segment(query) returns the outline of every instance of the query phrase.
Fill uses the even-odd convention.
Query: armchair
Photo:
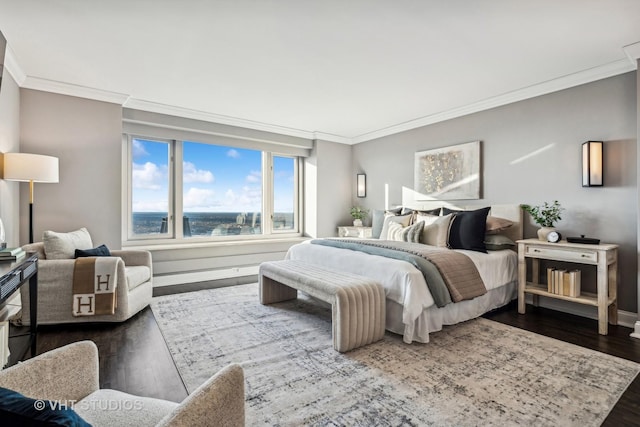
[[[72,283],[75,259],[47,259],[45,254],[43,241],[23,246],[24,251],[38,253],[38,304],[37,308],[38,324],[51,324],[89,322],[123,322],[144,308],[152,301],[152,265],[151,254],[147,251],[121,250],[112,250],[111,255],[122,259],[117,266],[117,307],[114,315],[101,315],[76,317],[72,315]],[[22,286],[21,291],[22,311],[21,322],[24,326],[29,324],[30,315],[28,286]]]
[[[72,406],[76,413],[86,421],[94,426],[243,426],[245,421],[244,374],[242,367],[237,364],[231,364],[222,369],[192,393],[180,404],[159,399],[135,396],[115,390],[99,389],[98,351],[96,345],[90,341],[80,341],[48,352],[4,370],[0,372],[0,387],[11,389],[29,398],[62,402]]]

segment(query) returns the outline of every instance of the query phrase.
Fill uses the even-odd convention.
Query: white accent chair
[[[38,294],[37,317],[38,325],[45,324],[79,323],[94,322],[121,322],[128,319],[150,304],[152,297],[152,261],[150,252],[135,250],[112,250],[111,255],[122,259],[117,266],[117,306],[114,315],[101,315],[76,317],[72,315],[72,284],[75,259],[46,259],[43,241],[23,246],[24,251],[38,253]],[[22,313],[21,318],[21,324],[28,325],[30,321],[29,292],[29,286],[21,286]]]
[[[92,341],[80,341],[48,352],[6,369],[0,372],[0,386],[17,392],[28,398],[70,403],[75,402],[73,408],[78,415],[95,427],[104,426],[134,427],[155,426],[245,426],[244,372],[239,364],[230,364],[218,372],[192,393],[181,404],[154,398],[140,397],[109,389],[99,389],[99,364],[97,347]]]

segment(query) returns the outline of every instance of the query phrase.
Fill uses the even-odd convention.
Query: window
[[[262,185],[262,152],[256,150],[235,148],[215,145],[190,142],[183,142],[183,168],[182,175],[183,187],[182,204],[184,215],[184,237],[198,237],[258,234],[262,234],[261,215],[263,202]]]
[[[274,232],[279,231],[288,231],[295,230],[296,219],[295,215],[297,210],[294,208],[297,204],[296,179],[295,159],[290,157],[285,157],[273,156],[273,228]]]
[[[141,236],[170,237],[170,228],[168,222],[171,216],[170,193],[170,144],[166,142],[133,138],[131,142],[131,167],[130,171],[131,193],[131,222],[132,226],[129,234]]]
[[[284,156],[267,151],[189,141],[164,141],[141,137],[129,137],[127,146],[129,160],[130,194],[128,218],[130,240],[153,239],[171,239],[183,241],[245,239],[265,237],[299,232],[299,158],[295,156]]]

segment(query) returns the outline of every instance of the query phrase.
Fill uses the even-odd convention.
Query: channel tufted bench
[[[383,287],[372,279],[353,274],[338,272],[297,260],[263,262],[259,267],[260,299],[261,304],[268,304],[297,298],[297,289],[332,305],[332,332],[334,349],[340,352],[345,352],[377,341],[383,338],[385,331],[385,293]]]

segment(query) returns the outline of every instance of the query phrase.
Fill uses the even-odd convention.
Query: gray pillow
[[[44,250],[46,259],[71,259],[75,257],[75,250],[78,249],[84,250],[93,248],[92,240],[88,231],[85,227],[72,232],[62,233],[51,231],[45,231],[43,236]]]
[[[500,250],[511,249],[515,247],[516,243],[508,237],[502,235],[492,234],[486,234],[485,237],[484,242],[487,250]]]
[[[384,210],[373,210],[372,215],[372,237],[378,239],[380,236],[384,223],[385,214]]]

